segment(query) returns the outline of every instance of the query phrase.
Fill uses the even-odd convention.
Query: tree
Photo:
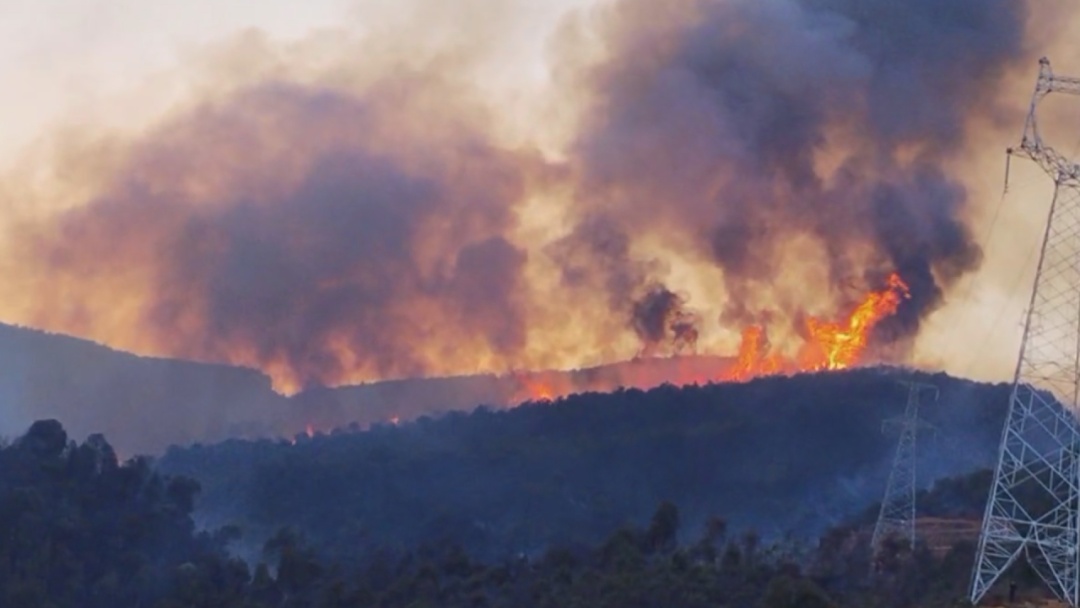
[[[804,578],[795,578],[784,575],[771,579],[761,600],[758,604],[759,608],[833,608],[835,605],[822,589],[812,582]]]
[[[672,550],[676,545],[679,526],[679,513],[677,507],[669,501],[664,501],[653,515],[647,534],[647,540],[650,550],[657,552],[666,552]]]

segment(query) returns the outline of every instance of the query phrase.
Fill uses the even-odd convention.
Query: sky
[[[7,117],[0,127],[6,156],[33,141],[52,121],[67,120],[142,85],[155,74],[172,69],[184,54],[247,27],[261,28],[280,36],[300,36],[311,28],[331,26],[349,14],[345,3],[320,0],[302,3],[273,0],[259,3],[259,11],[252,11],[248,2],[140,2],[136,0],[55,0],[33,1],[10,0],[0,3],[0,70],[9,85],[2,99]]]
[[[309,0],[301,3],[289,0],[267,0],[256,3],[239,0],[1,0],[0,5],[0,72],[7,84],[0,98],[6,117],[0,124],[0,158],[10,160],[54,124],[73,121],[122,120],[110,108],[135,96],[144,101],[156,86],[170,83],[169,76],[205,48],[215,46],[247,30],[258,30],[277,40],[300,39],[316,30],[343,29],[353,32],[369,32],[392,28],[416,15],[412,3],[387,0]],[[505,60],[493,71],[496,79],[510,83],[542,77],[544,42],[558,19],[567,10],[587,6],[590,0],[554,0],[515,7],[515,27],[504,34],[511,40]],[[486,13],[510,2],[473,2],[475,18],[483,21]],[[156,109],[168,102],[169,94],[157,90]],[[523,70],[521,58],[533,63]],[[451,15],[446,19],[471,18]]]
[[[337,30],[376,37],[407,29],[422,13],[425,25],[415,42],[423,46],[423,36],[475,38],[481,46],[499,49],[473,67],[482,88],[523,108],[518,116],[508,111],[508,134],[517,128],[540,140],[550,135],[537,125],[529,100],[540,96],[549,79],[550,36],[567,12],[588,8],[592,0],[548,0],[544,2],[471,1],[449,3],[325,0],[290,1],[208,0],[0,0],[0,70],[5,86],[0,89],[0,171],[23,175],[58,133],[70,131],[136,131],[183,102],[184,97],[203,84],[206,64],[222,56],[214,50],[256,32],[280,44],[308,39],[314,32]],[[1005,147],[1014,143],[1021,131],[1016,110],[1026,105],[1037,66],[1031,65],[1030,73],[1009,80],[1017,105],[999,124],[983,133],[957,171],[970,192],[974,210],[972,228],[986,256],[981,267],[949,292],[946,304],[930,316],[920,333],[913,357],[916,364],[976,378],[1002,380],[1012,374],[1041,230],[1050,193],[1046,178],[1030,167],[1013,167],[1009,194],[1002,196]],[[1080,53],[1057,41],[1070,37],[1046,32],[1047,48],[1060,72],[1080,72]],[[26,204],[18,188],[8,188],[1,203],[17,209]],[[1034,29],[1069,29],[1035,20]],[[1068,135],[1061,147],[1067,150],[1076,138]]]

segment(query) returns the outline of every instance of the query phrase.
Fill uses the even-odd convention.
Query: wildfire
[[[873,329],[884,319],[896,313],[902,301],[910,297],[909,288],[897,273],[889,276],[884,289],[869,292],[844,318],[832,321],[810,316],[805,318],[803,336],[805,341],[792,356],[784,354],[770,343],[765,326],[756,323],[743,329],[737,354],[731,359],[715,358],[716,364],[707,369],[686,365],[696,360],[691,357],[677,357],[670,360],[675,364],[666,368],[670,375],[660,378],[647,375],[632,362],[625,363],[619,374],[591,374],[576,382],[567,381],[568,376],[543,373],[515,376],[520,388],[513,401],[548,401],[558,396],[589,390],[612,390],[620,386],[646,389],[667,382],[683,385],[710,382],[739,382],[762,376],[803,372],[845,369],[862,363]]]
[[[550,401],[554,398],[555,394],[553,387],[542,379],[538,379],[522,378],[522,382],[525,393],[532,401]]]
[[[866,347],[870,332],[881,320],[895,313],[902,300],[910,297],[909,288],[896,273],[889,276],[887,288],[879,292],[871,292],[849,316],[845,323],[835,323],[823,322],[812,317],[807,319],[807,328],[810,338],[808,344],[811,348],[803,360],[803,366],[812,369],[843,369],[856,364]]]
[[[742,381],[753,377],[780,373],[784,367],[783,362],[778,354],[769,354],[769,345],[765,336],[765,328],[760,325],[751,325],[743,330],[741,342],[735,364],[724,376],[723,380]]]
[[[564,396],[582,390],[582,387],[575,386],[563,373],[550,371],[532,372],[519,371],[511,374],[516,386],[514,394],[510,396],[510,401],[515,404],[527,401],[539,402],[544,401],[551,401],[560,396]]]
[[[806,341],[794,360],[784,360],[778,353],[770,352],[763,327],[757,324],[744,329],[736,363],[721,379],[738,381],[760,376],[803,371],[836,370],[845,369],[859,363],[868,343],[871,332],[880,321],[894,314],[903,300],[910,297],[909,288],[897,273],[889,275],[886,287],[882,291],[871,291],[843,321],[827,321],[811,316],[805,319]]]
[[[295,435],[288,439],[289,443],[294,446],[298,444],[298,439],[303,436],[309,439],[314,438],[316,433],[314,425],[311,423],[307,423],[304,430],[302,434],[299,433]]]

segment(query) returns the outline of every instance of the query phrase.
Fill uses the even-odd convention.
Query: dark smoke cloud
[[[31,257],[46,260],[51,274],[91,277],[146,267],[149,296],[133,325],[156,332],[173,354],[283,368],[299,383],[331,382],[358,371],[372,377],[428,374],[436,360],[461,345],[510,358],[523,347],[525,322],[518,297],[525,254],[503,237],[514,223],[509,209],[524,194],[526,161],[494,146],[452,115],[428,116],[437,135],[419,134],[396,113],[401,82],[387,93],[376,91],[362,98],[339,91],[270,84],[243,91],[222,103],[196,108],[137,143],[109,188],[93,201],[66,214],[26,243]]]
[[[615,309],[628,306],[645,286],[651,274],[659,270],[654,261],[636,260],[631,251],[632,237],[621,229],[613,219],[597,215],[580,218],[571,233],[548,245],[544,252],[558,264],[562,286],[571,290],[597,291],[607,294],[609,306]]]
[[[1026,59],[1023,37],[1027,10],[1024,2],[968,0],[944,3],[931,0],[897,3],[885,0],[690,0],[670,4],[663,10],[644,0],[622,0],[599,14],[596,24],[606,45],[605,57],[584,71],[573,84],[587,89],[589,102],[572,152],[581,174],[582,213],[619,217],[621,231],[636,235],[665,225],[673,238],[689,240],[722,268],[729,297],[725,318],[746,320],[754,315],[746,303],[755,291],[768,288],[778,275],[781,254],[794,235],[813,235],[826,251],[835,290],[854,279],[877,289],[886,273],[897,269],[911,285],[913,298],[883,330],[898,335],[916,332],[920,318],[941,303],[945,287],[980,263],[981,254],[965,221],[968,195],[959,181],[943,172],[944,163],[962,150],[975,118],[997,112],[993,92],[1008,69]]]
[[[659,260],[638,258],[632,251],[632,239],[612,218],[596,215],[581,219],[570,234],[550,244],[544,252],[555,261],[560,269],[562,285],[566,290],[608,294],[606,305],[609,310],[626,318],[627,325],[642,343],[642,354],[651,355],[673,352],[694,351],[700,332],[698,315],[687,308],[687,298],[668,289],[660,279],[667,271]]]
[[[698,320],[695,314],[685,309],[687,299],[658,284],[650,287],[640,299],[634,302],[632,324],[637,335],[645,345],[647,353],[661,345],[671,343],[677,351],[687,349],[692,350],[698,339]]]
[[[702,331],[696,310],[723,309],[723,324],[799,319],[806,302],[772,298],[776,284],[800,280],[783,274],[791,243],[809,235],[824,251],[830,285],[805,288],[831,291],[834,306],[844,306],[854,283],[860,295],[896,269],[910,285],[913,298],[880,331],[891,340],[911,336],[957,278],[979,265],[981,254],[966,223],[967,192],[946,167],[961,153],[978,118],[996,113],[995,90],[1009,69],[1027,59],[1023,37],[1027,4],[1012,0],[675,0],[618,0],[589,15],[602,54],[559,64],[557,94],[581,103],[575,132],[559,163],[526,147],[509,149],[493,135],[492,105],[462,80],[466,53],[418,67],[373,64],[350,76],[357,49],[340,66],[320,55],[297,78],[287,69],[224,86],[127,143],[110,146],[108,170],[82,204],[45,219],[27,220],[11,236],[6,290],[35,301],[23,323],[91,336],[120,346],[152,344],[156,353],[257,366],[294,386],[417,375],[504,371],[540,361],[562,367],[581,365],[561,351],[569,341],[617,357],[635,336],[646,353],[693,350]],[[567,230],[545,242],[522,242],[519,212],[534,193],[558,198],[571,191],[568,216],[549,220]],[[710,276],[721,268],[727,302],[689,302],[679,279]],[[531,280],[554,266],[556,293],[547,293]],[[57,155],[65,162],[91,148],[73,147]],[[682,275],[657,249],[680,256]],[[270,49],[264,63],[280,61]]]

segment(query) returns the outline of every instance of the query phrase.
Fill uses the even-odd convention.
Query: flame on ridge
[[[883,320],[896,313],[902,302],[910,297],[908,285],[895,273],[889,276],[884,289],[869,292],[846,316],[834,321],[808,315],[802,322],[803,341],[793,356],[783,352],[770,343],[765,325],[753,324],[742,329],[739,349],[734,357],[702,356],[682,356],[666,358],[641,358],[606,367],[571,372],[552,370],[515,373],[506,378],[509,391],[493,402],[510,406],[525,402],[548,402],[563,396],[590,391],[609,392],[621,387],[647,389],[667,383],[677,385],[705,384],[712,382],[742,382],[758,377],[803,372],[840,370],[866,363],[866,352],[872,331]],[[329,428],[326,423],[318,425],[308,421],[303,432],[290,441],[295,444],[297,438],[315,436],[317,427]],[[397,413],[384,420],[394,426],[403,420]]]
[[[756,377],[786,373],[845,369],[860,364],[872,331],[879,322],[894,314],[903,300],[910,298],[909,286],[894,272],[888,278],[886,288],[880,291],[871,291],[844,320],[827,321],[809,315],[805,321],[806,341],[794,359],[786,360],[780,355],[770,350],[763,326],[753,325],[744,329],[736,363],[721,379],[729,381],[741,381]]]
[[[605,377],[580,385],[571,381],[569,375],[542,372],[516,375],[520,388],[513,401],[549,401],[557,397],[589,390],[610,390],[623,386],[645,389],[667,382],[682,385],[715,382],[740,382],[763,376],[819,371],[841,370],[862,364],[872,331],[884,319],[896,313],[901,303],[911,297],[909,287],[897,273],[891,273],[883,289],[869,292],[849,314],[838,320],[827,320],[807,315],[803,324],[804,342],[794,356],[787,356],[769,343],[766,327],[760,324],[749,325],[742,330],[740,345],[734,358],[726,367],[718,365],[706,370],[676,360],[674,376],[659,379],[636,373],[632,370],[616,379]]]

